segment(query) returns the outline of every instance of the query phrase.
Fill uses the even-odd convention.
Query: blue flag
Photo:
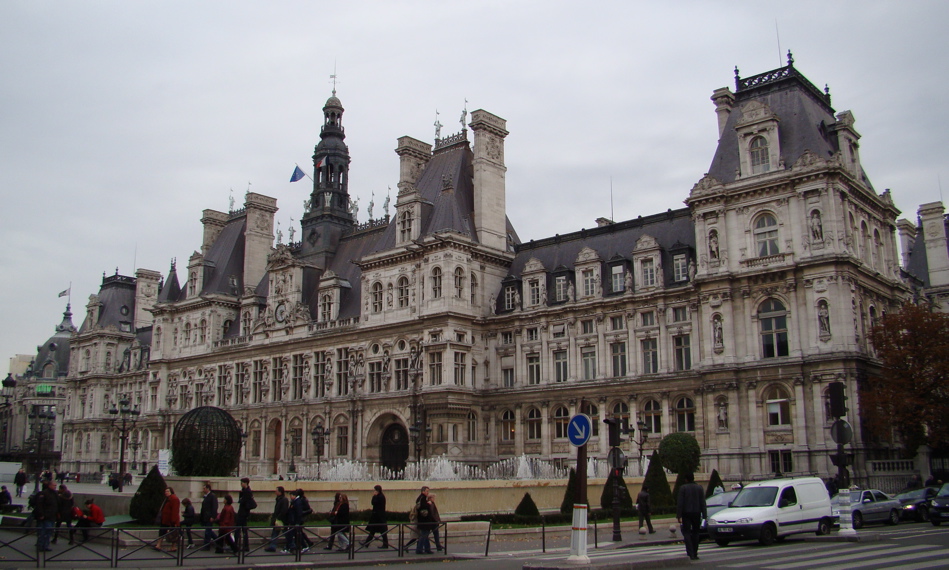
[[[295,182],[300,180],[305,177],[305,173],[297,166],[296,166],[290,179],[290,182]]]

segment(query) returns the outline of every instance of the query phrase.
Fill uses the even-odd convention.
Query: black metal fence
[[[362,556],[390,555],[397,558],[403,557],[416,542],[419,533],[415,524],[389,524],[383,533],[375,532],[371,540],[365,526],[345,525],[331,527],[319,526],[251,527],[236,528],[222,535],[215,527],[206,535],[207,527],[175,528],[142,527],[65,529],[52,530],[49,538],[58,538],[50,550],[37,547],[44,529],[36,527],[0,527],[0,566],[77,567],[94,565],[100,567],[139,567],[148,562],[161,562],[163,566],[206,566],[210,559],[220,559],[221,551],[237,557],[237,564],[262,562],[265,558],[280,562],[323,561],[345,555],[347,561]],[[438,544],[448,553],[450,523],[442,522],[428,535],[432,545]]]

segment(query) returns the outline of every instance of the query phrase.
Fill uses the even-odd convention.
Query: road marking
[[[905,568],[904,564],[899,564],[907,561],[918,560],[921,558],[930,558],[934,556],[940,556],[939,566],[946,567],[946,554],[949,553],[949,550],[942,549],[937,551],[931,551],[914,555],[910,555],[896,556],[879,559],[872,561],[873,564],[897,564],[899,568]],[[858,564],[854,565],[840,566],[834,567],[836,570],[843,570],[853,568],[862,568],[866,564]],[[934,548],[930,545],[923,545],[927,548]]]
[[[856,554],[851,554],[852,550],[845,553],[836,549],[829,552],[814,552],[809,549],[806,553],[794,556],[781,556],[780,561],[785,562],[789,562],[793,561],[797,562],[806,561],[805,565],[811,566],[813,559],[825,558],[830,554],[845,556],[849,559]],[[759,567],[763,565],[760,559],[753,562],[743,564],[733,565],[729,564],[728,567],[732,568],[753,567]],[[869,550],[892,548],[890,545],[874,545],[861,548],[858,552]],[[782,566],[768,566],[773,568],[787,567],[789,568],[801,565],[796,563],[794,564],[786,564]],[[875,556],[879,554],[878,552],[870,552],[864,556]],[[762,552],[757,556],[768,556],[768,553]],[[773,555],[768,558],[774,558]],[[747,556],[744,558],[751,558]]]
[[[846,557],[847,562],[882,556],[888,556],[900,553],[915,553],[919,554],[923,550],[935,548],[933,545],[918,545],[920,546],[892,547],[881,551],[869,552],[865,552],[861,554],[847,554]],[[769,565],[766,567],[776,570],[783,570],[802,567],[811,567],[811,564],[784,564],[780,565]],[[866,566],[868,562],[861,562],[861,563],[833,566],[834,570],[842,570],[850,568],[862,568]],[[905,559],[905,557],[889,557],[891,558],[876,559],[869,562],[873,564],[877,564],[886,563],[887,560],[896,561]],[[922,555],[928,557],[928,552]]]

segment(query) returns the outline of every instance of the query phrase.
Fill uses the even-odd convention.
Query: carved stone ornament
[[[741,109],[742,115],[736,125],[737,128],[757,122],[775,119],[777,118],[771,109],[761,101],[755,100],[745,105]]]
[[[691,196],[695,197],[716,192],[722,187],[722,183],[715,178],[706,173],[692,188],[690,194]]]
[[[637,240],[633,251],[637,251],[654,248],[658,247],[658,243],[654,237],[648,234],[644,234]]]
[[[526,274],[536,272],[544,271],[545,269],[544,265],[537,259],[532,257],[528,261],[523,269],[522,274]]]
[[[588,247],[584,247],[578,254],[576,261],[577,264],[583,263],[585,262],[596,261],[600,259],[596,251]]]

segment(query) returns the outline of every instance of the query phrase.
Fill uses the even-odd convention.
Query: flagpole
[[[311,179],[311,183],[313,180],[311,176],[305,170],[301,168],[301,170],[307,178]],[[299,166],[296,162],[295,165],[296,166],[299,168]]]

